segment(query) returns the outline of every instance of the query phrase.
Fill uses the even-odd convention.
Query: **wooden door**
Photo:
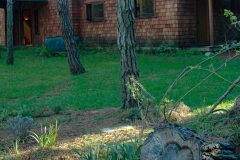
[[[196,13],[197,11],[197,29],[198,39],[198,43],[205,43],[209,42],[208,37],[208,0],[197,0]]]

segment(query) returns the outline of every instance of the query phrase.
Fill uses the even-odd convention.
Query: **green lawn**
[[[6,65],[5,52],[1,51],[2,58],[0,58],[0,115],[8,114],[9,109],[14,113],[21,111],[24,107],[36,110],[40,110],[43,108],[52,108],[57,107],[79,109],[97,109],[109,107],[121,107],[120,82],[120,59],[118,51],[100,51],[93,54],[87,53],[81,55],[81,60],[87,72],[84,74],[76,76],[70,75],[69,68],[66,57],[55,57],[47,58],[38,56],[36,48],[32,47],[15,49],[15,64],[11,66]],[[193,66],[207,58],[203,55],[193,56],[178,56],[150,55],[138,54],[138,62],[140,73],[140,81],[150,94],[155,97],[155,104],[159,104],[160,99],[163,97],[167,89],[186,66]],[[208,105],[212,105],[227,89],[231,84],[223,80],[215,75],[183,99],[183,102],[193,109],[197,109]],[[202,70],[203,69],[216,69],[227,60],[217,57],[203,64],[201,69],[194,70],[185,76],[173,89],[168,98],[174,101],[178,100],[186,91],[190,89],[210,73]],[[222,70],[217,73],[230,81],[234,81],[240,74],[239,58],[227,64]],[[240,92],[240,87],[238,86],[228,95],[227,100],[233,100]]]

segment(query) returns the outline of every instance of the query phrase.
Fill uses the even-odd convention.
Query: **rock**
[[[213,52],[207,52],[206,51],[205,56],[212,56],[213,54]]]
[[[45,41],[45,44],[47,48],[48,49],[54,52],[61,52],[65,51],[65,46],[62,36],[57,36],[55,37],[47,37]],[[81,43],[80,42],[79,37],[75,36],[74,38],[77,44]]]

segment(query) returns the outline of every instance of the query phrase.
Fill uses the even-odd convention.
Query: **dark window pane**
[[[86,14],[88,15],[86,16],[87,20],[92,20],[92,11],[91,4],[87,4],[86,7],[86,11],[87,13]]]
[[[39,34],[39,27],[38,20],[39,22],[38,18],[39,19],[38,15],[38,11],[34,11],[34,20],[35,30],[35,34]]]
[[[136,0],[134,1],[135,5],[134,3],[135,7],[135,15],[136,17],[140,16],[140,0]]]
[[[94,4],[93,7],[93,17],[96,18],[103,18],[104,16],[103,8],[103,4]]]
[[[142,11],[143,13],[141,14],[153,14],[154,12],[154,3],[153,5],[154,0],[142,0]]]

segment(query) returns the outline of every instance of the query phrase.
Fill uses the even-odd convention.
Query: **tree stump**
[[[220,142],[212,140],[206,137],[203,138],[196,134],[196,132],[187,128],[182,127],[176,124],[169,123],[165,125],[155,128],[153,132],[149,134],[143,145],[141,149],[141,159],[144,160],[219,160],[238,160],[234,152],[234,147],[228,143],[224,142]]]

